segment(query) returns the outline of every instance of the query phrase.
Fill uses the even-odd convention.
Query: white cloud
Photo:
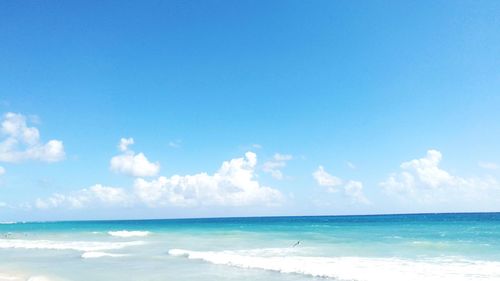
[[[112,204],[120,204],[125,203],[129,201],[129,197],[125,191],[121,188],[110,187],[104,186],[100,184],[96,184],[88,189],[89,193],[101,202]]]
[[[160,169],[160,165],[158,162],[154,163],[150,162],[147,158],[143,153],[136,153],[128,148],[135,141],[131,138],[127,138],[129,139],[122,138],[118,146],[122,154],[112,157],[110,161],[110,169],[115,172],[124,174],[136,177],[143,177],[156,176]]]
[[[456,179],[452,176],[446,171],[439,168],[438,165],[442,158],[442,154],[436,150],[428,150],[426,157],[405,162],[400,165],[401,169],[408,171],[414,171],[419,180],[426,185],[434,188],[443,185],[448,184],[452,184]]]
[[[330,174],[326,172],[323,166],[319,166],[317,170],[313,172],[313,176],[316,181],[318,185],[328,188],[329,192],[333,192],[337,191],[337,187],[341,185],[343,183],[341,179]]]
[[[346,185],[344,187],[345,193],[355,201],[358,202],[365,204],[369,204],[369,200],[366,197],[363,192],[363,186],[362,182],[358,181],[348,181]]]
[[[347,161],[349,162],[346,163],[349,168],[355,170],[357,168],[356,165],[355,165],[351,162]]]
[[[163,176],[151,181],[141,179],[137,179],[134,184],[135,192],[139,199],[150,206],[212,206],[216,205],[223,206],[242,206],[258,204],[275,205],[279,203],[282,199],[282,195],[278,190],[263,186],[259,182],[254,179],[255,175],[255,167],[257,163],[257,157],[255,153],[251,152],[247,152],[244,158],[238,158],[223,162],[218,171],[211,175],[204,173],[183,176],[177,175],[168,178]]]
[[[5,168],[4,168],[0,166],[0,176],[6,173],[6,172]]]
[[[113,157],[110,162],[110,169],[115,172],[133,176],[136,177],[143,177],[154,176],[158,174],[160,167],[159,163],[154,163],[150,162],[143,153],[135,154],[132,152],[127,152],[127,153]]]
[[[463,177],[454,175],[439,166],[442,156],[441,152],[434,150],[428,150],[426,156],[422,158],[404,162],[400,165],[401,171],[399,172],[390,174],[387,179],[379,184],[387,193],[406,196],[410,196],[415,199],[422,202],[441,201],[447,201],[461,199],[471,199],[481,197],[487,194],[485,191],[500,190],[498,183],[495,178],[489,177]]]
[[[162,176],[150,181],[140,178],[134,180],[134,189],[128,193],[125,189],[113,187],[107,187],[99,184],[67,194],[56,193],[47,198],[39,198],[34,202],[34,206],[40,209],[57,208],[82,208],[92,206],[128,206],[141,203],[151,207],[171,206],[176,207],[219,206],[279,205],[283,199],[283,195],[277,190],[260,184],[255,178],[255,169],[257,162],[257,155],[252,152],[247,152],[244,157],[223,162],[220,168],[214,174],[200,173],[192,175],[166,177]]]
[[[365,196],[363,192],[363,186],[362,182],[350,180],[345,183],[341,178],[332,175],[327,172],[321,164],[317,169],[317,170],[313,172],[313,176],[316,181],[318,185],[326,188],[328,192],[333,193],[340,191],[343,191],[345,195],[352,199],[355,202],[366,204],[369,204],[369,200]]]
[[[90,205],[94,206],[97,202],[105,206],[125,206],[132,203],[133,199],[124,189],[120,188],[104,186],[100,184],[97,184],[88,188],[77,191],[70,195],[66,195],[57,193],[47,198],[43,199],[40,198],[35,201],[35,206],[40,209],[56,208],[60,207],[73,208],[82,208]]]
[[[282,154],[276,153],[271,161],[268,161],[263,164],[262,170],[267,173],[270,173],[272,177],[273,177],[280,180],[283,179],[283,174],[281,170],[283,168],[286,166],[287,162],[293,159],[293,156],[288,154]]]
[[[500,165],[496,163],[490,162],[479,162],[478,164],[481,168],[491,170],[500,170]]]
[[[35,127],[28,127],[27,123],[27,119],[24,115],[10,112],[4,115],[2,121],[0,131],[5,138],[4,140],[0,142],[0,161],[5,162],[20,162],[26,160],[37,160],[47,162],[56,162],[64,159],[65,155],[63,143],[59,140],[51,140],[44,144],[40,142],[40,135],[39,130]]]
[[[118,145],[118,149],[123,152],[127,151],[128,150],[128,146],[134,144],[134,139],[132,138],[121,138],[119,143]]]

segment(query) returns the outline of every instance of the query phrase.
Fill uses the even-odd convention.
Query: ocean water
[[[28,280],[32,281],[51,280],[137,280],[191,280],[348,280],[379,281],[406,280],[412,281],[441,280],[500,280],[500,213],[480,213],[476,214],[433,214],[411,215],[291,217],[160,220],[61,222],[0,223],[0,280]]]

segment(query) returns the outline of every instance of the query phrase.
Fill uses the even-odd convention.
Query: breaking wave
[[[21,280],[21,278],[16,276],[6,275],[2,275],[4,274],[0,273],[0,279],[1,281],[12,280]]]
[[[265,253],[270,251],[255,250],[239,251],[194,251],[179,249],[171,249],[168,253],[173,256],[186,258],[194,260],[200,260],[214,264],[253,269],[259,269],[285,273],[301,274],[310,276],[332,278],[340,280],[375,281],[398,281],[402,280],[409,281],[435,281],[448,280],[461,281],[500,280],[500,262],[468,260],[456,258],[433,258],[414,260],[410,259],[390,258],[346,257],[321,257],[290,255],[283,255],[287,250],[283,248],[283,252],[277,251],[278,255],[256,255],[261,251]]]
[[[130,231],[122,230],[120,231],[109,231],[108,234],[112,236],[119,237],[125,237],[123,238],[132,237],[144,237],[150,235],[150,232],[148,231]]]
[[[117,242],[108,242],[86,241],[62,241],[40,240],[32,240],[10,239],[0,239],[0,249],[37,249],[60,250],[73,250],[85,252],[91,252],[109,250],[120,249],[131,246],[136,246],[143,245],[146,243],[143,241]]]
[[[127,256],[129,255],[123,254],[117,254],[102,252],[85,252],[80,256],[84,259],[96,258],[107,257],[122,257]]]
[[[52,280],[44,276],[31,276],[33,277],[29,277],[27,281],[50,281]]]

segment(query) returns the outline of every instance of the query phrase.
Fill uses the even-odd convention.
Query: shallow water
[[[249,280],[371,280],[500,280],[500,213],[474,214],[388,215],[380,216],[302,217],[248,218],[169,220],[117,221],[55,222],[0,224],[0,278],[7,273],[13,276],[18,273],[20,280],[27,279],[31,276],[42,276],[47,280]]]

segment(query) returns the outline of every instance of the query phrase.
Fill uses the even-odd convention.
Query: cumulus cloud
[[[72,208],[82,208],[99,203],[105,206],[125,206],[133,202],[133,198],[122,188],[104,186],[100,184],[95,185],[78,191],[68,195],[57,193],[47,198],[42,199],[40,198],[35,201],[35,207],[41,209],[45,209],[61,207]]]
[[[118,149],[123,152],[124,152],[128,150],[128,146],[134,144],[134,139],[132,138],[121,138],[119,143],[118,145]]]
[[[386,180],[382,181],[379,185],[389,194],[406,195],[410,195],[416,199],[422,201],[445,201],[452,198],[456,199],[457,195],[463,198],[475,198],[486,191],[496,190],[500,190],[499,186],[495,178],[491,177],[463,177],[452,174],[439,166],[442,159],[442,153],[436,150],[428,150],[425,157],[404,162],[400,166],[401,171],[390,174]]]
[[[110,169],[115,172],[136,177],[145,177],[156,176],[160,169],[160,165],[158,162],[154,163],[149,161],[146,156],[142,153],[136,153],[128,148],[135,141],[131,138],[122,138],[118,146],[119,149],[122,153],[119,155],[112,157],[110,161]]]
[[[282,154],[276,153],[273,157],[273,159],[264,163],[262,169],[265,173],[270,173],[272,177],[273,177],[280,180],[283,179],[283,174],[281,170],[283,168],[286,166],[287,162],[293,159],[293,156],[288,154]]]
[[[247,152],[244,157],[223,162],[221,166],[214,174],[202,173],[191,175],[176,175],[169,177],[162,176],[152,180],[141,178],[134,180],[134,188],[130,191],[120,188],[103,186],[99,184],[67,194],[56,193],[46,198],[39,198],[34,202],[34,206],[40,209],[59,208],[80,208],[92,206],[129,206],[139,204],[143,204],[149,207],[186,207],[209,206],[220,206],[279,205],[283,199],[283,195],[277,190],[260,184],[255,178],[255,169],[257,162],[257,155],[252,152]]]
[[[350,180],[345,182],[340,178],[332,175],[327,172],[321,164],[313,173],[313,177],[316,181],[319,186],[325,187],[328,192],[333,193],[341,191],[355,202],[366,204],[370,203],[366,197],[363,192],[363,186],[362,182]]]
[[[47,162],[55,162],[63,160],[65,156],[63,142],[59,140],[51,140],[46,143],[41,143],[39,130],[35,127],[29,127],[27,123],[27,119],[25,115],[9,112],[4,115],[1,123],[0,132],[4,138],[0,143],[0,161],[5,162],[19,162],[27,160],[35,160]]]
[[[325,171],[324,167],[320,165],[317,170],[313,172],[313,176],[316,181],[318,185],[328,188],[329,192],[335,192],[337,191],[337,187],[341,185],[343,183],[341,179],[332,175]]]
[[[242,206],[258,204],[273,205],[277,204],[282,200],[282,195],[278,190],[263,186],[255,179],[255,167],[257,163],[257,157],[255,153],[251,152],[247,152],[244,157],[238,158],[223,162],[221,166],[214,174],[202,173],[191,175],[176,175],[169,177],[163,176],[151,181],[141,179],[137,179],[134,184],[135,193],[141,201],[150,206],[211,206],[215,205],[224,206]]]
[[[353,181],[351,180],[347,182],[348,183],[344,186],[344,190],[347,195],[352,198],[355,202],[359,202],[365,204],[369,204],[369,200],[366,197],[363,192],[363,186],[362,182],[358,181]]]
[[[0,166],[0,176],[6,173],[6,172],[5,168],[4,168]]]

